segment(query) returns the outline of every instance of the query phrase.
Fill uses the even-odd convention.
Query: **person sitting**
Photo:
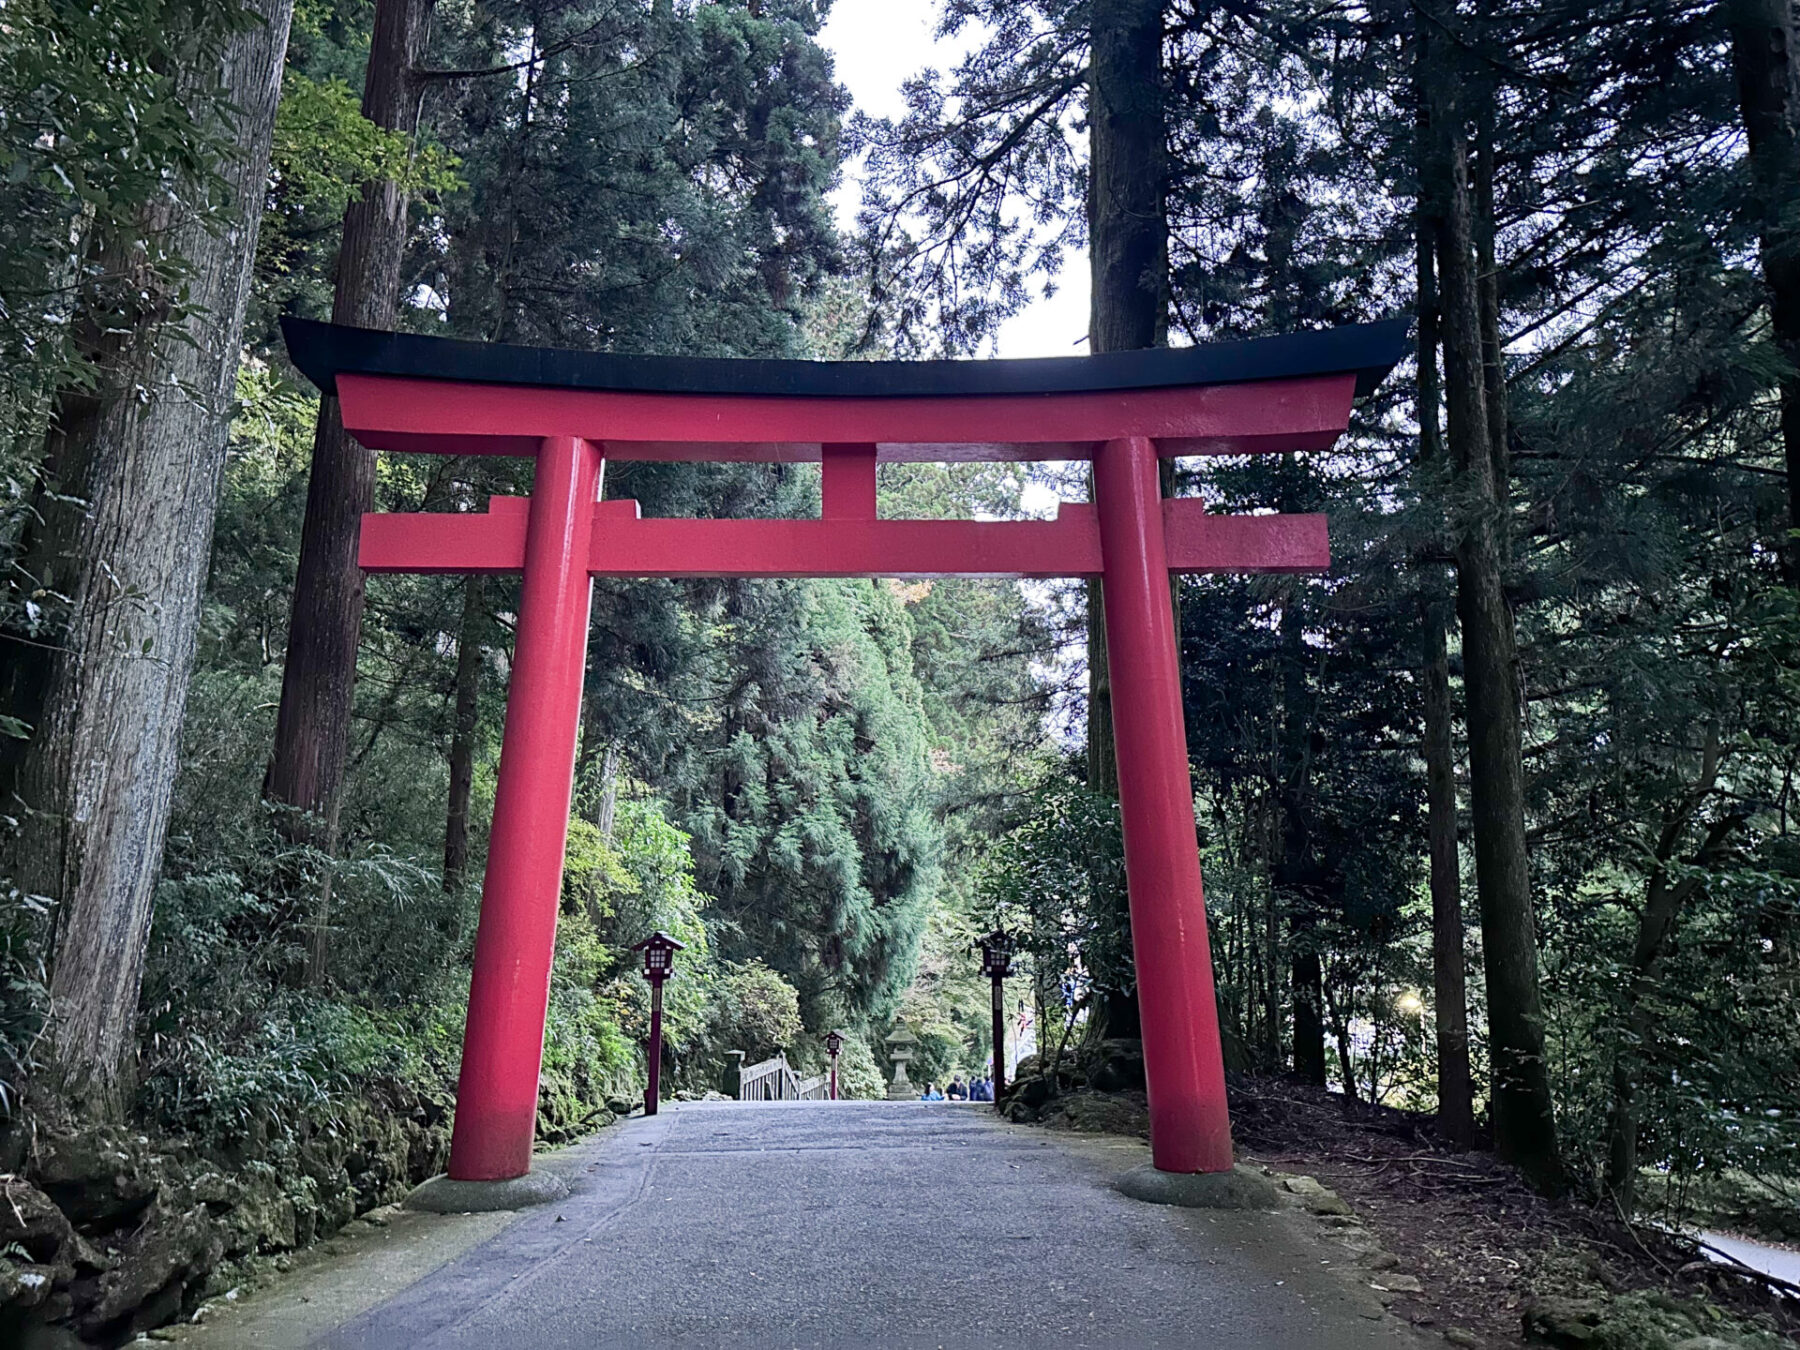
[[[991,1094],[987,1084],[987,1080],[978,1078],[971,1082],[969,1092],[969,1101],[974,1102],[984,1102],[991,1101]]]
[[[954,1101],[968,1101],[968,1090],[962,1081],[959,1074],[953,1078],[948,1088],[947,1093],[948,1099]]]
[[[920,1099],[927,1101],[941,1101],[945,1100],[943,1093],[939,1091],[934,1083],[928,1081]]]

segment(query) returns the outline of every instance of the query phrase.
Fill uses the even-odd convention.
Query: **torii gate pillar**
[[[529,1170],[538,1104],[541,1059],[578,733],[592,585],[586,561],[602,457],[587,439],[559,435],[541,441],[530,502],[514,660],[506,714],[452,1137],[450,1176],[455,1180],[501,1180],[522,1176]]]
[[[1204,904],[1181,698],[1157,453],[1149,439],[1133,438],[1107,441],[1095,456],[1094,489],[1103,564],[1102,583],[1130,914],[1146,1065],[1157,1065],[1156,1083],[1149,1099],[1155,1166],[1174,1172],[1229,1171],[1233,1159],[1206,913]]]

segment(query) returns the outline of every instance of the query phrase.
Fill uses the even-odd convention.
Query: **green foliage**
[[[59,0],[26,0],[8,5],[0,33],[0,183],[4,184],[8,210],[0,214],[0,451],[7,472],[14,472],[11,456],[32,454],[31,438],[42,431],[46,397],[61,383],[86,379],[87,370],[71,339],[70,319],[81,303],[97,303],[103,313],[120,278],[105,276],[89,246],[106,237],[122,255],[140,251],[152,270],[178,277],[184,261],[162,254],[148,207],[205,209],[214,180],[210,167],[225,148],[211,122],[218,92],[202,85],[226,35],[246,19],[230,0],[133,0],[96,6]],[[15,482],[10,509],[23,504]]]
[[[0,1120],[9,1117],[36,1062],[34,1050],[48,1005],[48,976],[42,953],[44,934],[49,925],[51,906],[44,897],[23,893],[9,883],[0,892]]]
[[[453,192],[465,185],[455,174],[456,161],[439,146],[415,146],[398,133],[380,128],[361,114],[359,96],[341,79],[316,80],[292,69],[285,76],[277,118],[271,168],[271,193],[288,209],[303,210],[326,219],[340,214],[369,180],[388,180],[408,195],[436,196]]]
[[[758,1062],[794,1045],[802,1031],[797,991],[768,966],[759,961],[727,965],[716,981],[711,1039],[717,1047],[743,1050],[748,1063]]]
[[[881,1047],[873,1045],[864,1037],[852,1036],[847,1038],[839,1057],[839,1093],[841,1099],[876,1100],[885,1098],[891,1071]]]
[[[317,236],[334,228],[349,203],[360,196],[364,182],[389,180],[412,198],[434,202],[464,187],[456,158],[442,147],[378,127],[362,115],[359,97],[341,77],[313,78],[291,64],[285,73],[274,133],[267,209],[258,241],[258,270],[265,286],[277,286],[284,295],[306,286],[305,270],[316,263],[311,246]]]
[[[1117,801],[1057,774],[1047,777],[1024,803],[1019,824],[997,842],[982,863],[980,894],[1002,925],[1016,934],[1042,1004],[1059,1009],[1068,1001],[1089,1002],[1096,991],[1129,993],[1135,986],[1126,913],[1123,846]]]

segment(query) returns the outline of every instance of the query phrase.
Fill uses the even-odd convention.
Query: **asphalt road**
[[[309,1344],[341,1350],[683,1346],[1214,1347],[1250,1350],[1342,1350],[1418,1344],[1401,1324],[1385,1315],[1343,1251],[1327,1242],[1309,1215],[1177,1210],[1134,1202],[1111,1189],[1110,1179],[1147,1156],[1140,1144],[1003,1125],[981,1107],[931,1103],[686,1104],[618,1127],[545,1161],[573,1184],[570,1199],[511,1218],[405,1215],[377,1252],[343,1248],[292,1286],[193,1333],[195,1344]]]

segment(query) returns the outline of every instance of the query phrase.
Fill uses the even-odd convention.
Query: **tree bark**
[[[478,574],[465,577],[463,611],[459,631],[455,687],[454,723],[449,765],[450,775],[444,850],[443,885],[446,891],[459,890],[466,878],[469,850],[469,823],[483,647],[482,640],[486,627],[484,578]]]
[[[612,741],[607,744],[602,763],[602,789],[596,815],[596,824],[601,834],[603,842],[610,847],[614,840],[620,766],[620,748],[617,741]]]
[[[1730,31],[1754,194],[1753,202],[1775,341],[1790,368],[1780,385],[1781,421],[1788,492],[1790,531],[1800,531],[1800,63],[1796,59],[1796,20],[1793,0],[1724,0],[1722,7]],[[1791,533],[1782,551],[1789,584],[1800,585],[1800,537]]]
[[[1438,1127],[1446,1138],[1467,1145],[1474,1136],[1472,1075],[1469,1050],[1465,964],[1465,932],[1461,891],[1454,748],[1454,724],[1449,677],[1446,606],[1440,566],[1428,562],[1423,569],[1419,599],[1422,637],[1423,751],[1427,774],[1427,825],[1433,944],[1433,1000],[1437,1057]],[[1421,468],[1441,467],[1444,453],[1439,423],[1438,306],[1434,253],[1439,221],[1430,206],[1422,201],[1418,224],[1418,410]]]
[[[69,598],[67,626],[55,644],[0,643],[0,680],[10,711],[34,724],[29,741],[8,746],[4,785],[24,809],[4,863],[21,886],[57,901],[46,1071],[38,1082],[76,1113],[103,1120],[122,1119],[133,1088],[137,1005],[176,767],[213,526],[226,456],[244,318],[293,0],[251,0],[252,25],[226,39],[217,73],[232,115],[218,132],[236,147],[217,167],[226,194],[214,211],[185,194],[158,204],[142,233],[187,262],[180,295],[151,275],[142,254],[101,241],[102,269],[141,273],[134,312],[82,315],[82,345],[96,359],[98,384],[61,392],[25,561],[40,586]]]
[[[1455,547],[1471,772],[1471,815],[1488,997],[1492,1070],[1491,1098],[1496,1150],[1546,1192],[1560,1191],[1567,1182],[1559,1158],[1547,1062],[1524,812],[1521,698],[1513,614],[1503,586],[1502,523],[1508,509],[1508,484],[1496,481],[1483,355],[1480,286],[1476,262],[1476,228],[1467,141],[1457,100],[1457,72],[1425,51],[1420,58],[1430,128],[1427,173],[1444,211],[1438,258],[1448,437],[1457,515]],[[1421,23],[1421,45],[1436,47],[1426,35]]]
[[[1091,283],[1089,349],[1094,354],[1160,346],[1166,330],[1167,260],[1166,186],[1167,181],[1162,60],[1162,9],[1160,0],[1114,0],[1093,7],[1088,109],[1090,158],[1088,196]],[[1098,584],[1088,584],[1089,735],[1088,740],[1089,785],[1097,791],[1117,794],[1103,606]]]
[[[292,835],[334,850],[336,817],[347,762],[357,657],[364,602],[364,580],[356,561],[361,517],[373,503],[374,457],[344,432],[336,398],[325,396],[318,413],[274,747],[263,791],[270,802],[293,809],[284,826]],[[396,182],[370,182],[345,211],[332,310],[333,322],[383,330],[394,326],[408,228],[408,200]],[[434,0],[377,0],[362,110],[377,126],[413,135],[418,125],[420,94],[415,72]]]
[[[1295,1075],[1303,1081],[1323,1087],[1327,1080],[1324,996],[1321,956],[1309,947],[1293,951],[1290,962],[1290,974],[1293,1014],[1293,1068]],[[1354,1095],[1353,1081],[1348,1090]]]
[[[1160,345],[1165,338],[1167,297],[1166,144],[1163,73],[1163,16],[1161,0],[1112,0],[1092,8],[1088,107],[1089,139],[1088,215],[1091,283],[1089,350],[1095,353],[1141,349]],[[1088,782],[1091,789],[1117,797],[1118,779],[1102,594],[1097,580],[1088,582]],[[1112,1036],[1140,1035],[1137,1000],[1134,993],[1108,995],[1094,1011],[1095,1027]],[[1164,493],[1169,491],[1172,465],[1163,465]]]

